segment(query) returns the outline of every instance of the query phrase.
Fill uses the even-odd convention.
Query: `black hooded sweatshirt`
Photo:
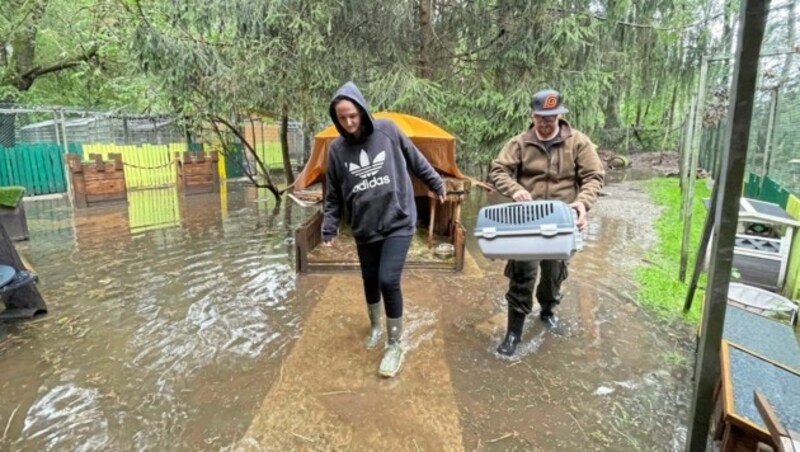
[[[344,205],[349,213],[347,220],[357,244],[363,244],[379,241],[390,237],[414,235],[417,215],[409,169],[437,195],[444,194],[443,180],[406,135],[391,120],[374,120],[369,113],[365,99],[353,82],[347,82],[336,93],[330,107],[330,116],[341,136],[334,140],[329,147],[322,239],[327,241],[336,236]],[[335,111],[335,102],[341,99],[351,100],[361,112],[361,134],[358,138],[346,132],[339,123]]]

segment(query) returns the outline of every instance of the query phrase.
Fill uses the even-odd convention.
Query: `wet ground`
[[[531,316],[518,357],[506,360],[493,352],[505,329],[503,263],[483,260],[473,241],[468,243],[470,258],[464,273],[410,271],[405,277],[408,356],[400,377],[390,381],[375,376],[381,352],[366,352],[362,342],[367,327],[359,279],[356,274],[294,276],[291,231],[308,213],[298,206],[276,206],[268,193],[231,184],[223,194],[180,199],[170,190],[137,192],[128,206],[74,214],[65,199],[26,203],[32,239],[17,246],[38,271],[51,316],[35,322],[0,326],[0,450],[286,450],[291,449],[492,450],[681,450],[690,388],[688,376],[691,330],[657,323],[636,306],[631,272],[655,237],[649,226],[658,213],[635,183],[611,184],[591,218],[585,251],[573,259],[559,316],[565,331],[557,336]],[[464,211],[464,223],[470,227],[485,195],[476,194]]]

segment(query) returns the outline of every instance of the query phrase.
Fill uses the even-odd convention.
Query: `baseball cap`
[[[531,107],[534,113],[535,114],[541,116],[549,116],[567,113],[569,110],[562,105],[562,99],[560,94],[557,90],[547,89],[534,93],[531,99]]]

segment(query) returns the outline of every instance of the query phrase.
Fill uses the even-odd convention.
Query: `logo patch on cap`
[[[546,109],[550,109],[555,108],[558,104],[558,97],[554,95],[551,95],[547,96],[543,103],[542,108]]]

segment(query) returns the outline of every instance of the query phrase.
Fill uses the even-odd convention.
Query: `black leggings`
[[[366,300],[368,304],[379,303],[383,294],[385,312],[388,318],[395,319],[402,317],[403,311],[403,299],[401,289],[401,275],[412,236],[405,236],[401,237],[392,237],[379,241],[366,244],[358,244],[357,248],[362,275]]]

